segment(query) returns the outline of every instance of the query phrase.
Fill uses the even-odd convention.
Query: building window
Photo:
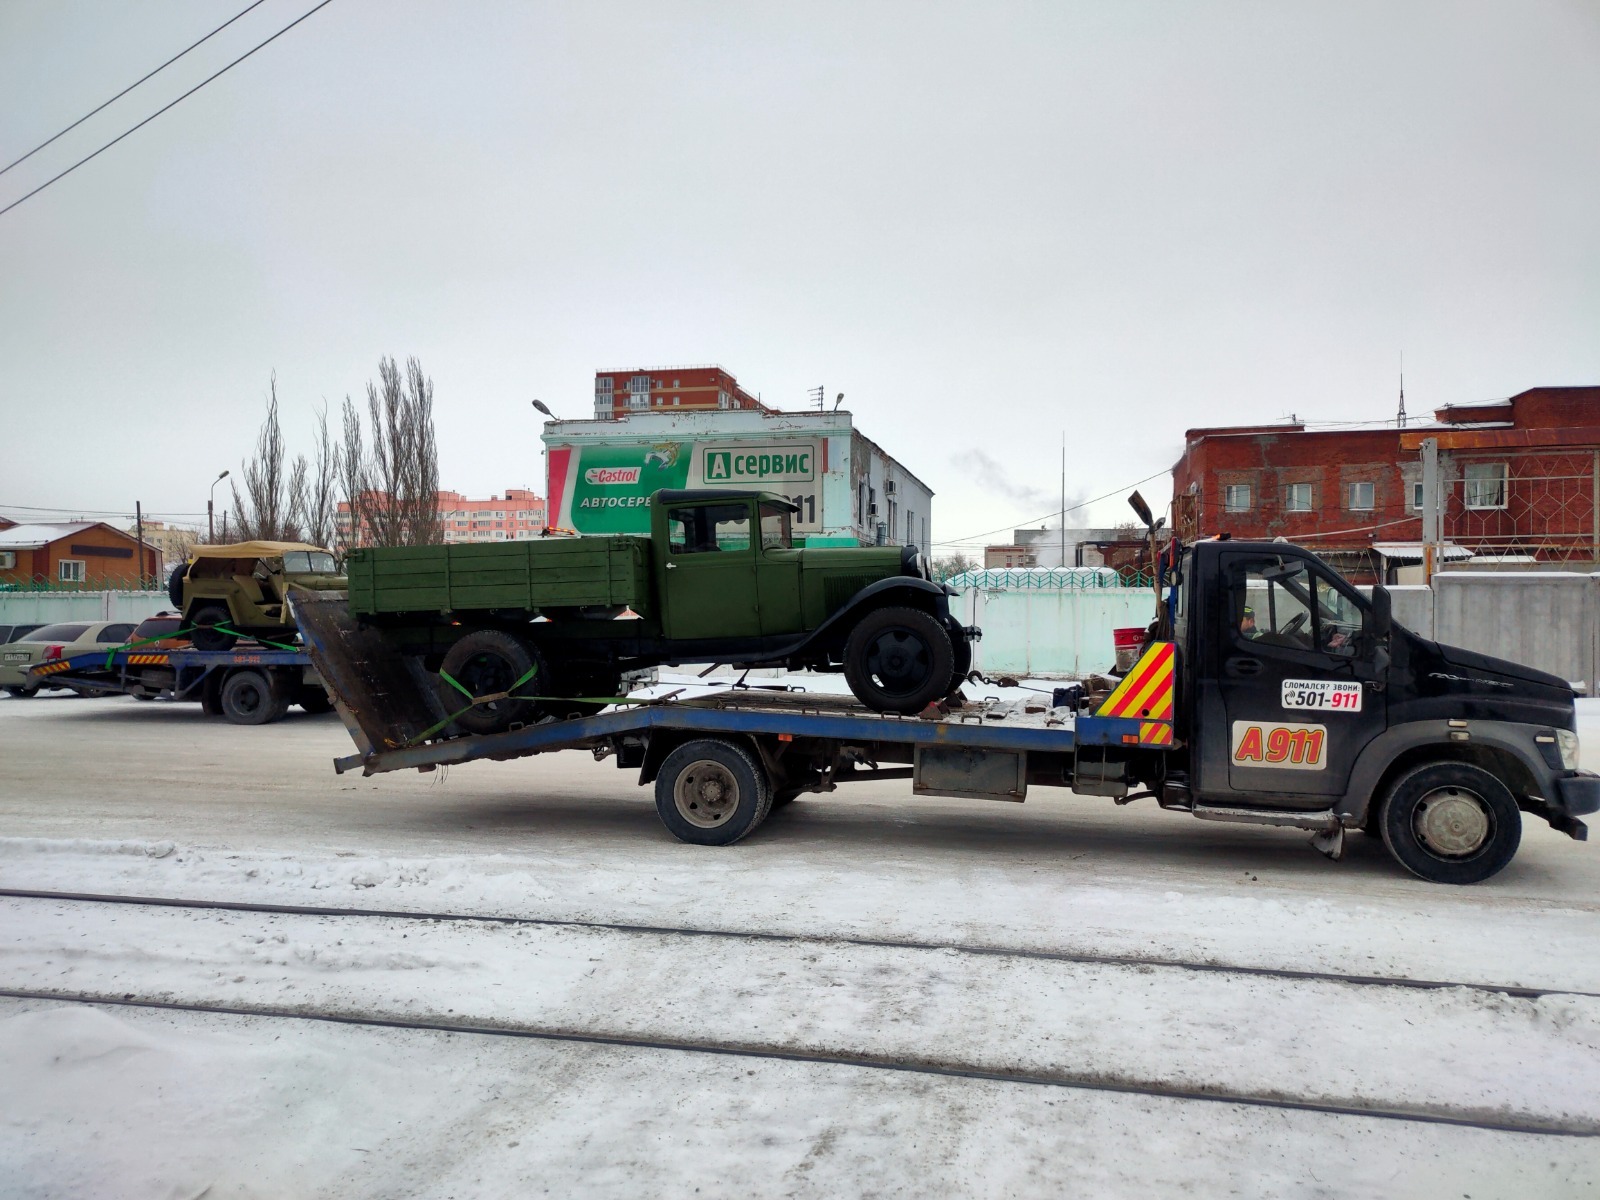
[[[1420,482],[1415,482],[1410,485],[1411,499],[1410,506],[1412,510],[1420,511],[1423,506],[1423,484]]]
[[[1348,506],[1351,511],[1369,511],[1375,508],[1375,484],[1370,481],[1359,481],[1348,484]]]
[[[86,582],[85,560],[59,560],[58,567],[58,579],[62,582]]]
[[[1464,471],[1465,506],[1469,509],[1503,509],[1507,507],[1506,498],[1507,466],[1503,463],[1466,464]]]
[[[1313,485],[1308,482],[1288,484],[1285,491],[1285,510],[1292,512],[1310,512],[1313,508]]]
[[[1252,506],[1252,491],[1249,484],[1231,484],[1224,487],[1224,507],[1226,512],[1245,512],[1250,510]]]

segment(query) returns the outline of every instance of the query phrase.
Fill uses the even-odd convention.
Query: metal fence
[[[60,581],[41,576],[35,576],[24,580],[0,580],[0,594],[83,594],[87,593],[138,594],[158,589],[161,583],[159,579],[151,579],[142,584],[107,585],[103,583]]]
[[[1077,568],[994,568],[971,570],[948,578],[943,581],[958,590],[977,589],[988,591],[1075,591],[1153,586],[1151,576],[1145,572],[1099,567]]]

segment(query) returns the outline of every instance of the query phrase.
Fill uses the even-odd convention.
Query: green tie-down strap
[[[537,674],[538,668],[536,664],[504,691],[476,697],[462,684],[443,669],[438,673],[442,679],[466,697],[469,703],[428,729],[412,737],[399,748],[404,749],[430,738],[454,721],[460,714],[477,705],[511,698],[549,702],[570,701],[611,705],[618,704],[645,704],[651,701],[617,696],[597,697],[577,696],[516,695],[517,689]]]
[[[168,639],[189,636],[198,628],[211,628],[238,637],[253,637],[234,629],[224,621],[211,626],[189,626],[153,637],[112,647],[107,653],[104,668],[110,670],[115,654]],[[274,642],[255,635],[252,639],[271,648],[288,652],[298,652],[301,648],[293,645]]]

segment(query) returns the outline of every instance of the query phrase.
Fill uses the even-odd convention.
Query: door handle
[[[1260,674],[1262,667],[1261,661],[1255,658],[1241,657],[1228,660],[1227,665],[1228,672],[1236,676],[1249,677]]]
[[[677,564],[675,563],[669,562],[665,565],[667,570],[672,570],[677,569]]]

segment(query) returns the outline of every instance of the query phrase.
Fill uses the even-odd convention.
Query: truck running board
[[[1238,808],[1197,804],[1190,810],[1193,816],[1206,820],[1259,824],[1303,829],[1319,832],[1329,832],[1342,827],[1338,816],[1333,810],[1311,811],[1293,811]]]

